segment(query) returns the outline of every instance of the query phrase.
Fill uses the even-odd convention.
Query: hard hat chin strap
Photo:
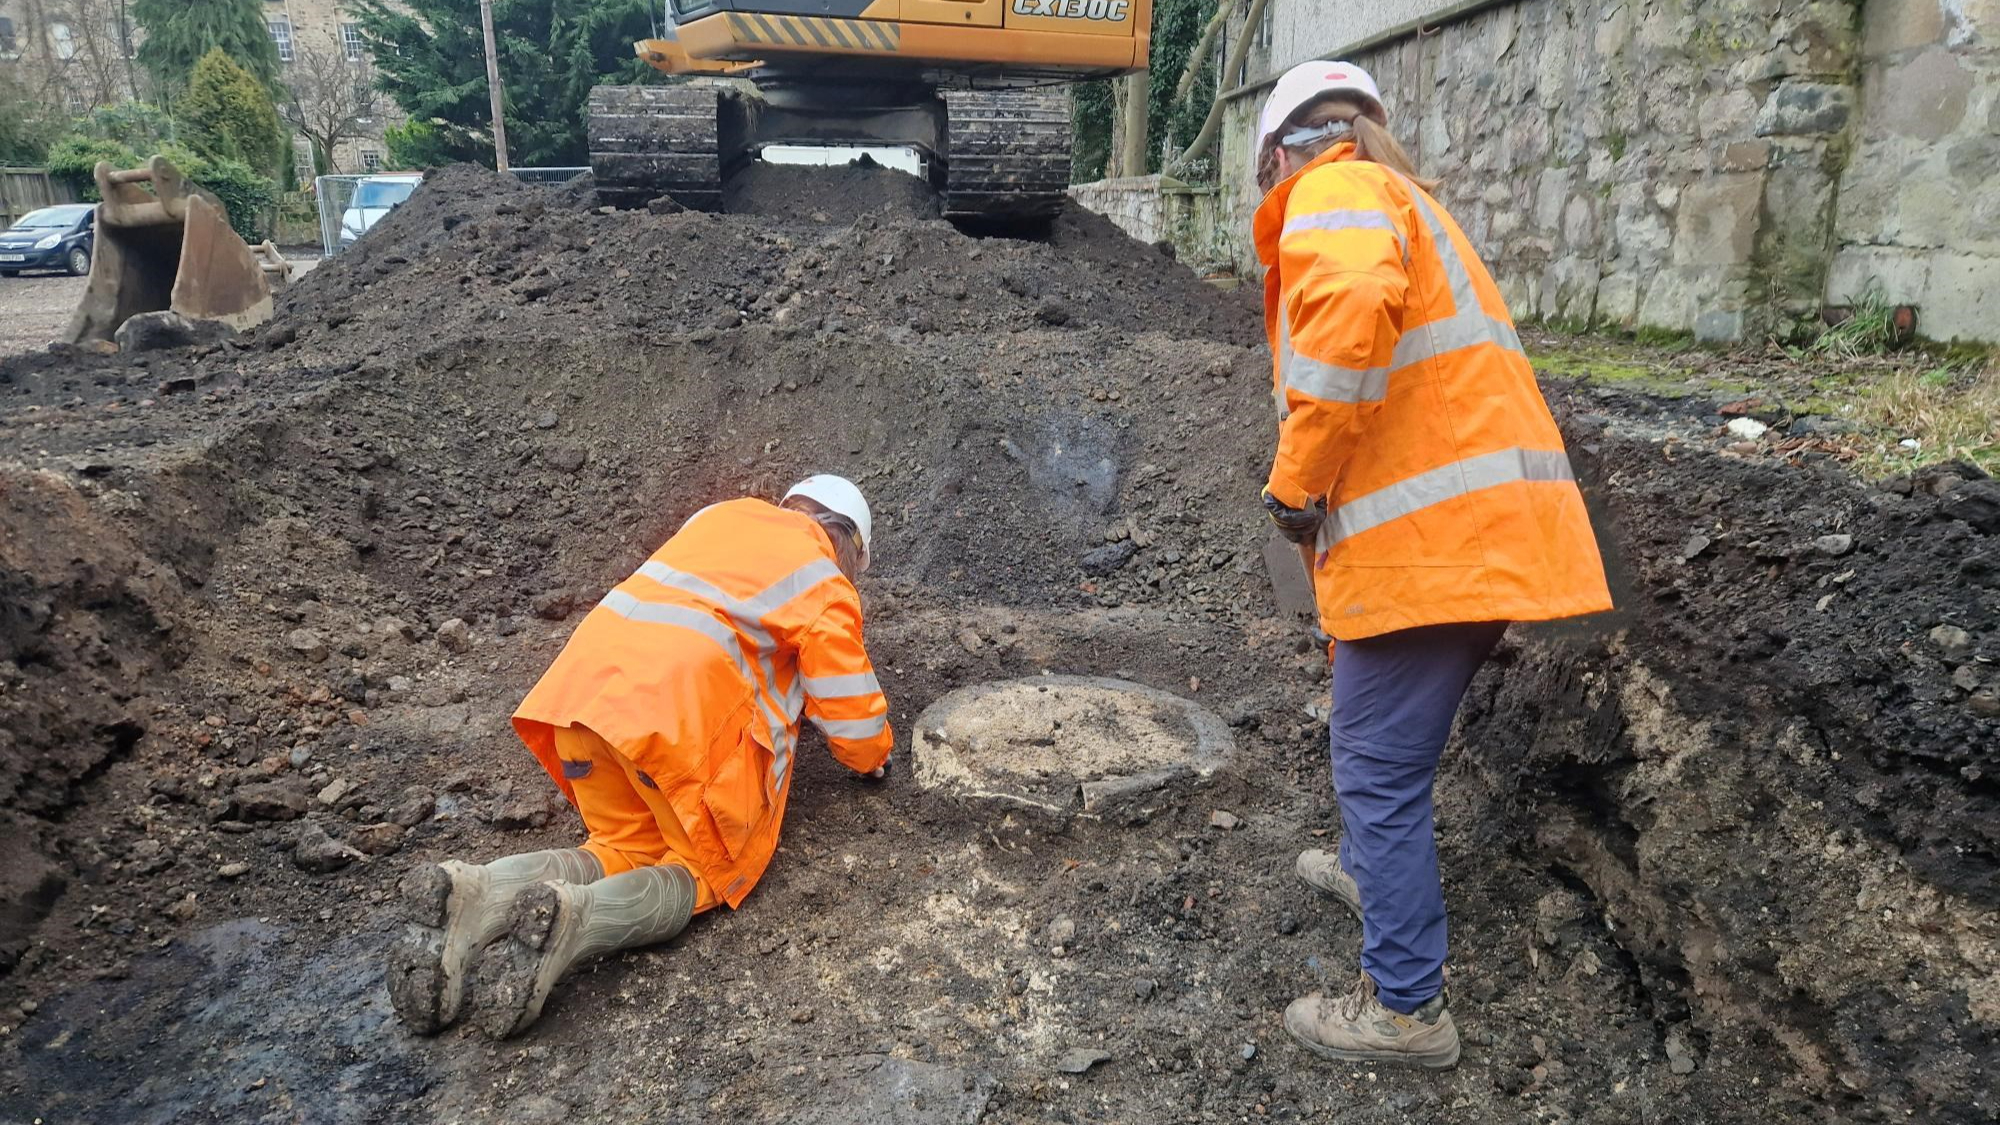
[[[1298,128],[1279,136],[1278,143],[1285,147],[1300,147],[1324,140],[1345,138],[1353,132],[1352,121],[1342,120],[1332,120],[1318,126]]]

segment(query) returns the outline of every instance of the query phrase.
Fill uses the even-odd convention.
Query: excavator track
[[[945,179],[945,214],[960,219],[990,219],[1013,222],[1053,217],[1065,200],[1071,165],[1072,127],[1067,89],[1059,86],[1031,89],[952,91],[942,92],[948,109],[948,148]]]
[[[722,162],[718,141],[718,103],[721,87],[699,81],[667,86],[594,86],[589,96],[587,133],[589,154],[597,192],[607,203],[634,208],[664,194],[693,210],[720,211],[722,200]]]

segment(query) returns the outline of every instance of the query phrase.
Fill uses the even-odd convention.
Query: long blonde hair
[[[1287,119],[1283,129],[1310,128],[1337,121],[1350,125],[1357,157],[1387,166],[1428,192],[1435,192],[1441,181],[1420,174],[1408,153],[1382,123],[1366,113],[1363,104],[1355,99],[1336,94],[1314,101]],[[1345,137],[1331,136],[1298,146],[1284,146],[1274,143],[1261,156],[1257,172],[1259,185],[1267,191],[1277,182],[1277,153],[1282,148],[1291,155],[1295,163],[1302,164],[1318,156]]]

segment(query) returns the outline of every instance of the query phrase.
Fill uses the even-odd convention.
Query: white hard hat
[[[845,478],[829,474],[818,474],[796,483],[782,498],[788,500],[795,496],[807,498],[853,523],[859,535],[861,548],[860,568],[865,570],[869,562],[872,537],[872,517],[867,501],[857,486]]]
[[[1252,164],[1262,159],[1264,152],[1291,116],[1303,107],[1329,94],[1344,93],[1355,95],[1363,104],[1365,113],[1383,125],[1387,125],[1387,115],[1376,83],[1366,71],[1348,62],[1312,60],[1294,66],[1278,79],[1262,108],[1252,146]]]

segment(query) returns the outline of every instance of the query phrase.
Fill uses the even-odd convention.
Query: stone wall
[[[1482,250],[1517,316],[1565,323],[1690,331],[1710,341],[1755,337],[1819,310],[1832,252],[1837,191],[1857,99],[1853,83],[1861,47],[1854,5],[1846,0],[1527,0],[1474,12],[1434,30],[1348,56],[1377,77],[1397,131],[1428,173],[1445,178],[1440,196]],[[1247,224],[1258,194],[1248,173],[1251,124],[1265,90],[1254,83],[1232,106],[1224,134],[1225,199],[1238,224]]]
[[[1833,263],[1829,297],[1838,304],[1857,300],[1872,289],[1891,302],[1918,305],[1921,331],[1932,338],[2000,340],[2000,0],[1869,0],[1864,10],[1858,138],[1840,185],[1837,228],[1840,246]]]
[[[1106,217],[1132,237],[1148,243],[1171,241],[1181,259],[1196,269],[1231,270],[1241,255],[1238,243],[1248,246],[1247,232],[1238,230],[1219,209],[1219,193],[1215,187],[1185,184],[1170,177],[1153,175],[1109,179],[1070,187],[1069,194],[1083,206]]]

